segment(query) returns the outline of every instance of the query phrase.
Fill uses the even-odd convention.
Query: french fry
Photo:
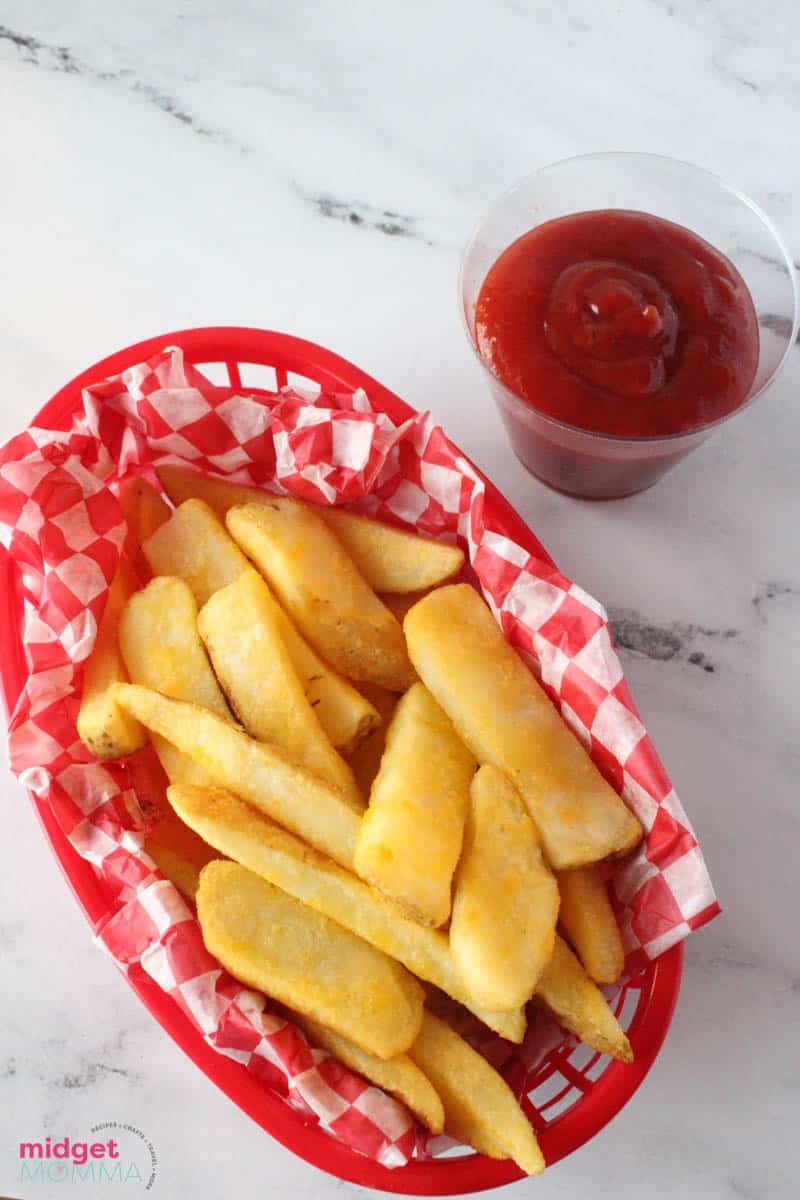
[[[343,754],[351,753],[380,723],[380,716],[371,701],[325,662],[300,635],[280,605],[271,597],[274,607],[274,614],[295,670],[303,682],[307,699],[314,709],[329,740]]]
[[[124,481],[119,490],[119,500],[129,531],[128,545],[136,570],[127,559],[122,558],[110,588],[106,608],[100,622],[94,648],[85,667],[83,696],[78,721],[79,736],[98,758],[114,758],[133,753],[146,743],[146,732],[110,698],[110,688],[115,682],[128,680],[117,644],[117,627],[123,607],[137,585],[137,571],[146,577],[147,565],[140,548],[141,541],[169,517],[170,509],[157,492],[143,479],[136,477]]]
[[[390,593],[416,592],[438,584],[460,571],[464,561],[463,552],[456,546],[419,535],[342,509],[320,508],[323,518],[343,544],[365,578],[376,591]]]
[[[161,817],[150,830],[143,847],[163,873],[189,901],[194,901],[202,868],[220,855],[179,818],[170,805],[166,805]]]
[[[179,507],[164,527],[145,543],[144,549],[154,574],[180,576],[190,587],[200,608],[214,592],[233,583],[251,566],[211,509],[201,500],[189,499]],[[269,602],[295,670],[303,683],[306,695],[329,739],[335,747],[346,751],[355,747],[379,722],[379,716],[371,704],[345,679],[336,672],[305,642],[281,607],[270,593]]]
[[[200,872],[202,868],[180,853],[168,846],[163,846],[156,840],[147,837],[144,844],[144,850],[153,860],[164,877],[170,881],[187,900],[194,903],[199,883]],[[212,854],[210,861],[220,856]]]
[[[362,684],[361,688],[365,697],[373,706],[379,715],[379,721],[375,726],[348,755],[349,763],[362,796],[368,796],[373,782],[377,774],[385,747],[389,724],[399,699],[397,694],[375,686]]]
[[[371,789],[368,808],[361,823],[355,850],[356,873],[383,891],[419,921],[436,927],[445,923],[450,915],[452,879],[459,859],[475,760],[456,734],[448,717],[421,683],[416,683],[402,696],[391,723],[380,768]],[[485,1006],[514,1008],[518,1003]]]
[[[363,811],[364,803],[351,770],[332,746],[307,698],[281,635],[280,624],[275,615],[276,606],[263,579],[253,569],[248,569],[234,582],[215,592],[199,612],[198,627],[217,676],[238,718],[252,737],[278,746],[294,761],[341,791],[358,811]]]
[[[156,468],[159,480],[172,501],[177,506],[189,499],[201,499],[213,509],[223,521],[229,508],[238,505],[261,502],[272,498],[272,493],[257,487],[233,483],[229,481],[199,473],[193,469],[171,464]]]
[[[136,544],[140,545],[170,518],[172,510],[156,489],[142,476],[131,476],[122,483],[119,490],[119,501],[126,519],[130,535]]]
[[[119,502],[126,520],[129,535],[126,544],[126,551],[129,555],[136,575],[140,581],[148,580],[152,573],[142,549],[142,544],[158,528],[169,519],[172,510],[160,494],[142,476],[133,476],[126,479],[120,486],[118,496]]]
[[[472,994],[486,1008],[504,1009],[526,1004],[553,952],[559,895],[555,879],[543,859],[536,830],[511,781],[493,765],[482,766],[472,781],[471,804],[466,826],[463,851],[456,879],[449,941],[455,962]]]
[[[414,679],[400,625],[367,584],[336,537],[314,510],[295,501],[274,497],[267,502],[230,508],[225,521],[233,537],[264,575],[285,610],[316,650],[346,677],[402,692]]]
[[[614,983],[621,975],[624,965],[624,950],[618,925],[609,899],[605,881],[596,867],[583,867],[559,873],[557,877],[561,899],[560,922],[589,976],[600,985]]]
[[[130,598],[121,616],[119,634],[121,648],[131,680],[173,699],[188,699],[230,720],[230,711],[212,670],[197,628],[197,607],[190,588],[179,577],[157,577]]]
[[[580,1040],[599,1052],[626,1062],[633,1062],[633,1053],[629,1042],[601,992],[562,938],[557,933],[553,955],[537,984],[536,996],[564,1028],[575,1034]]]
[[[170,787],[168,797],[179,816],[210,845],[331,918],[404,964],[412,973],[432,983],[466,1005],[486,1024],[511,1042],[522,1042],[525,1031],[525,1017],[522,1008],[507,1013],[489,1012],[475,1005],[454,964],[446,935],[407,918],[391,901],[357,877],[309,847],[232,794],[221,789],[207,790],[189,785]]]
[[[444,1131],[454,1138],[493,1158],[512,1158],[527,1175],[535,1175],[544,1170],[545,1163],[533,1129],[508,1085],[489,1062],[441,1020],[426,1009],[420,1033],[408,1052],[409,1056],[431,1082],[444,1105]]]
[[[442,1133],[444,1122],[444,1110],[438,1095],[429,1080],[405,1053],[388,1060],[380,1059],[318,1022],[302,1016],[297,1022],[315,1045],[326,1050],[343,1063],[401,1101],[434,1134]]]
[[[342,793],[295,764],[279,748],[256,741],[215,713],[194,704],[173,700],[146,688],[129,684],[117,684],[114,694],[119,703],[149,729],[170,741],[224,787],[229,789],[344,866],[351,867],[360,818]]]
[[[299,1012],[316,1020],[385,1061],[407,1050],[418,1033],[422,1019],[423,997],[421,985],[398,963],[314,909],[302,903],[236,863],[216,861],[203,868],[196,897],[198,916],[206,948],[241,982],[257,988]]]
[[[77,723],[79,737],[93,754],[100,759],[113,759],[136,752],[146,744],[147,736],[141,725],[115,701],[113,686],[128,679],[118,646],[117,633],[121,613],[136,584],[131,568],[125,559],[121,559],[109,589],[106,605],[99,623],[94,646],[85,664],[82,698]]]
[[[463,563],[463,553],[458,547],[430,539],[346,510],[314,505],[314,510],[330,527],[342,543],[361,574],[374,590],[389,593],[414,592],[440,583],[460,570]],[[271,494],[257,488],[233,484],[205,476],[186,468],[169,465],[157,469],[160,481],[176,506],[192,496],[202,499],[223,519],[230,507],[272,500]]]
[[[439,989],[430,984],[424,984],[426,995],[426,1008],[448,1024],[450,1028],[464,1038],[475,1033],[477,1028],[475,1015],[460,1003]]]
[[[150,739],[159,761],[170,783],[179,783],[200,786],[216,786],[216,780],[166,739],[151,731]]]
[[[131,681],[176,700],[193,701],[230,721],[230,712],[211,668],[197,630],[197,607],[189,586],[180,578],[166,576],[155,578],[142,590],[130,597],[122,613],[119,625],[119,646]],[[151,733],[153,746],[170,781],[213,786],[215,779],[158,733]]]
[[[160,684],[183,698],[180,693],[204,695],[209,705],[225,716],[228,712],[196,633],[196,607],[190,591],[181,580],[165,578],[153,580],[148,587],[134,595],[123,613],[120,629],[120,641],[131,641],[131,660],[138,676],[132,682]],[[179,818],[168,802],[146,838],[144,848],[162,872],[189,901],[194,902],[202,868],[220,855]],[[153,745],[171,783],[181,782],[201,784],[210,778],[169,743],[155,735]],[[172,671],[165,670],[170,656],[159,652],[158,628],[172,651]]]
[[[144,542],[143,550],[154,575],[178,576],[186,581],[194,594],[198,607],[202,607],[215,591],[235,581],[250,565],[229,536],[212,509],[201,500],[189,500],[179,506],[167,522]]]
[[[407,593],[380,593],[379,598],[392,613],[401,625],[410,609],[428,593],[428,589],[422,591]]]
[[[555,870],[578,866],[628,851],[639,841],[642,831],[638,821],[603,777],[514,649],[510,646],[483,600],[469,584],[438,587],[411,609],[403,622],[410,654],[418,673],[481,764],[490,763],[506,771],[514,781],[538,829],[548,862]]]

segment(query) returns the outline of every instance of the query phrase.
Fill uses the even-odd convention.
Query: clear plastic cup
[[[797,282],[790,255],[773,223],[753,201],[704,169],[674,159],[650,154],[611,152],[569,158],[536,171],[503,196],[481,220],[465,250],[460,277],[461,304],[469,340],[483,368],[515,453],[528,470],[552,488],[575,496],[600,499],[626,496],[651,486],[723,423],[751,404],[775,381],[797,337],[800,317]],[[751,390],[743,405],[714,422],[675,435],[628,438],[601,434],[558,421],[519,397],[500,380],[478,350],[475,333],[475,309],[480,290],[490,268],[508,246],[535,226],[567,214],[601,209],[627,209],[652,214],[688,228],[725,254],[738,269],[750,291],[758,318],[760,343],[758,367]]]

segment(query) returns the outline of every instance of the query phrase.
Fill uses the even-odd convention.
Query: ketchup
[[[551,220],[523,235],[496,260],[483,283],[476,306],[476,335],[479,351],[506,387],[541,412],[581,429],[630,438],[667,435],[699,428],[733,411],[747,399],[755,376],[759,353],[758,322],[751,297],[739,272],[725,256],[688,229],[648,214],[623,210],[597,210]]]

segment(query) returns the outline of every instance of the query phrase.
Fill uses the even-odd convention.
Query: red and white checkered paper
[[[404,1107],[307,1042],[303,1034],[258,995],[235,982],[205,950],[196,917],[143,850],[153,789],[164,789],[148,750],[124,763],[94,763],[75,734],[84,662],[90,650],[127,531],[114,490],[123,477],[175,460],[236,482],[256,484],[322,504],[347,503],[362,512],[464,545],[479,586],[511,643],[517,647],[601,769],[641,820],[647,835],[638,851],[615,871],[612,882],[631,970],[656,957],[719,912],[704,860],[688,820],[631,701],[601,605],[554,568],[491,529],[485,518],[485,486],[428,414],[419,414],[398,426],[371,407],[367,394],[309,396],[288,388],[268,400],[213,386],[174,348],[84,391],[84,411],[68,433],[29,428],[0,450],[0,537],[21,570],[25,595],[24,638],[28,677],[8,726],[11,767],[39,799],[48,802],[75,850],[92,864],[108,898],[108,911],[95,934],[124,971],[137,963],[175,1000],[215,1049],[241,1062],[270,1088],[347,1145],[391,1167],[442,1148],[423,1136]],[[520,1052],[477,1034],[475,1042],[513,1080],[536,1053],[535,1045]]]

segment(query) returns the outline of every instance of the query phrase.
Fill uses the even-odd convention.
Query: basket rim
[[[480,1154],[412,1162],[392,1170],[351,1150],[299,1114],[252,1077],[245,1067],[214,1051],[174,1001],[137,966],[122,973],[152,1016],[198,1067],[242,1110],[289,1150],[316,1167],[343,1180],[380,1190],[413,1195],[463,1194],[498,1187],[525,1177],[513,1161],[492,1159]],[[171,345],[180,346],[190,364],[225,363],[233,380],[239,381],[239,365],[249,363],[269,366],[352,391],[363,386],[374,405],[398,422],[416,413],[410,405],[348,360],[312,342],[275,331],[235,326],[208,326],[169,332],[132,344],[94,363],[65,384],[35,415],[29,424],[65,429],[81,406],[82,389],[143,361]],[[583,1096],[538,1134],[549,1167],[594,1137],[628,1102],[654,1063],[669,1028],[680,989],[684,948],[679,942],[645,969],[641,995],[629,1033],[637,1053],[633,1064],[611,1063]],[[0,631],[0,681],[7,714],[14,708],[26,674],[21,633],[22,600],[19,577],[9,553],[0,546],[0,575],[3,579],[4,619]],[[60,869],[94,933],[107,907],[89,863],[77,854],[58,825],[49,806],[30,796]],[[486,515],[493,529],[510,537],[551,567],[556,565],[532,530],[496,487],[466,455],[462,456],[486,484]],[[242,391],[258,394],[259,389],[242,384]]]

